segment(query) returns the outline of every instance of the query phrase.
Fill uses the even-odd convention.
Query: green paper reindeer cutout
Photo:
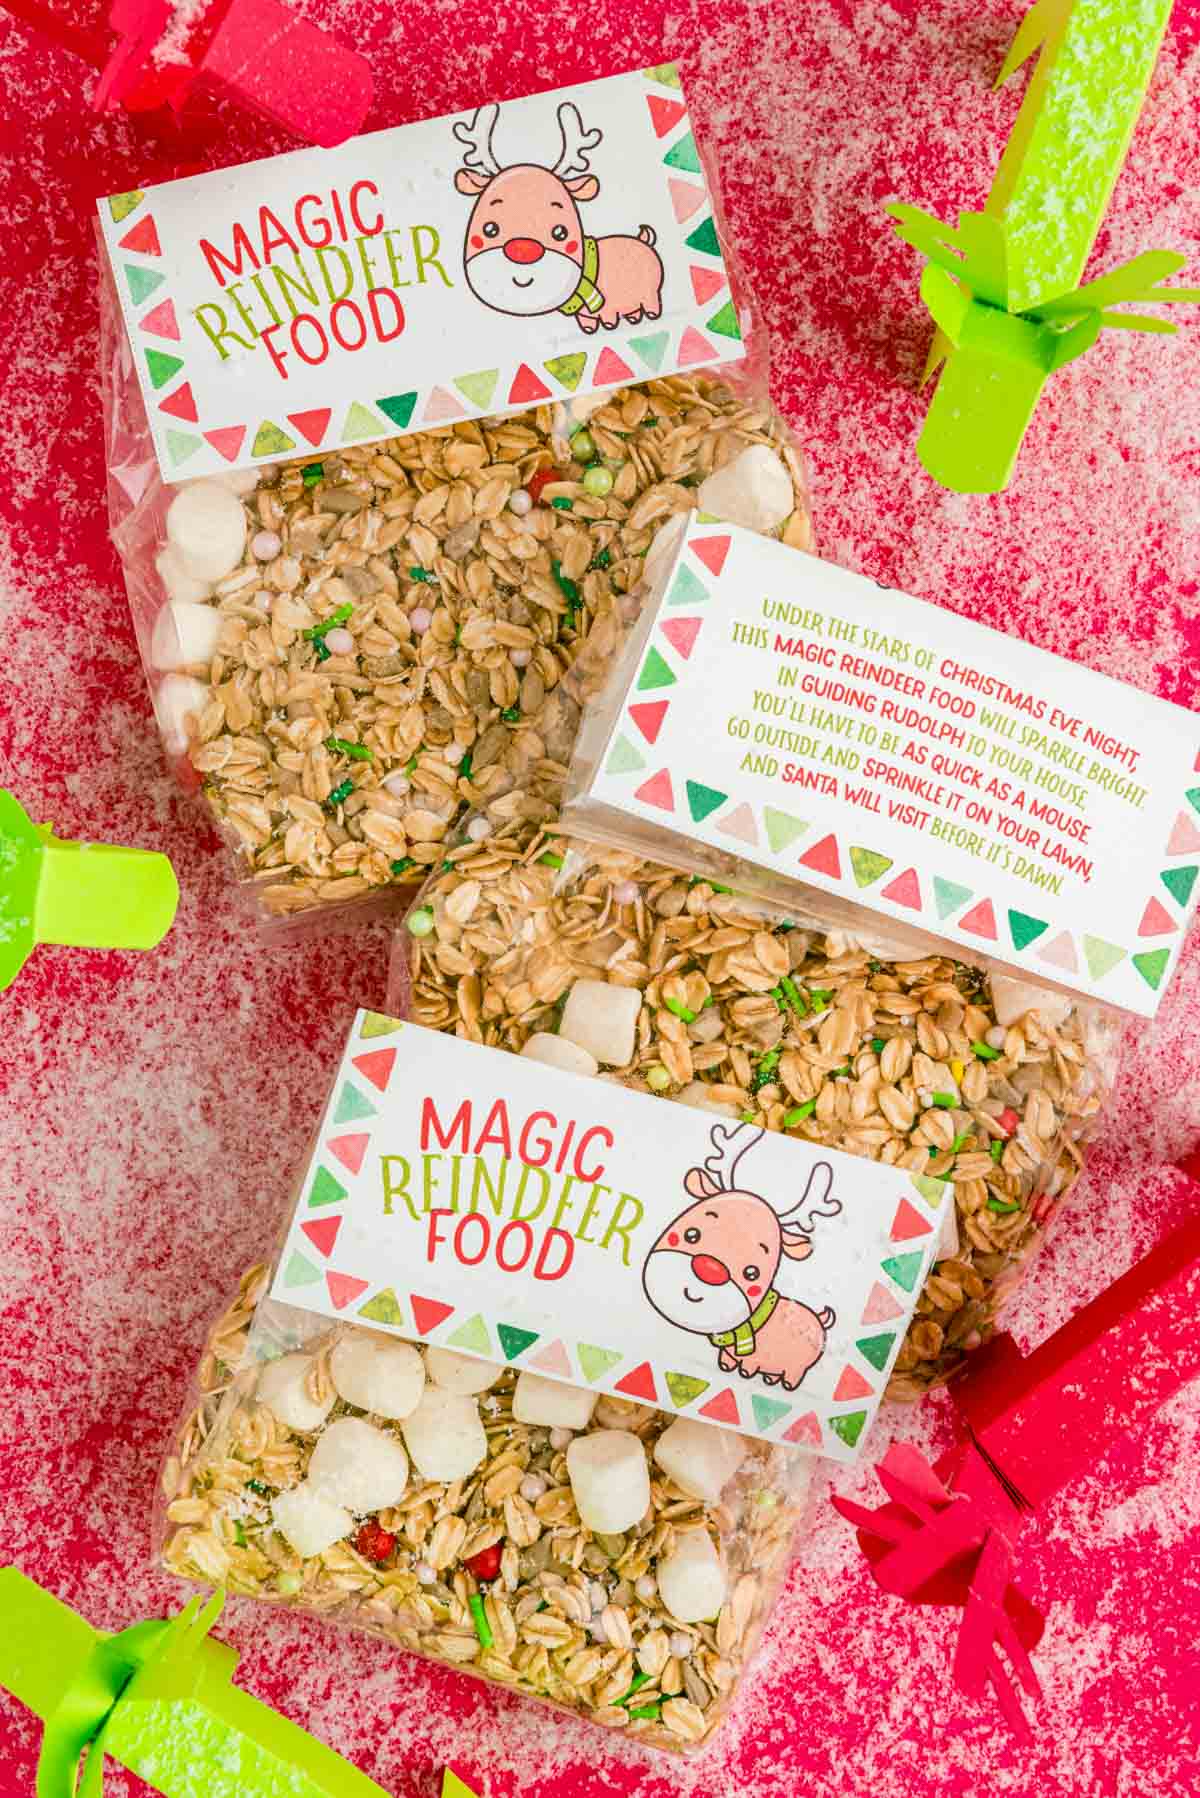
[[[1170,334],[1176,327],[1157,316],[1112,310],[1126,303],[1158,304],[1200,300],[1200,290],[1162,287],[1161,282],[1184,266],[1185,257],[1169,251],[1149,251],[1083,287],[1077,286],[1136,122],[1170,12],[1170,0],[1038,0],[1019,28],[998,80],[1002,83],[1037,51],[1038,61],[983,211],[962,213],[955,228],[910,205],[890,205],[898,236],[928,257],[920,289],[937,328],[925,378],[942,369],[918,445],[919,460],[938,483],[959,492],[998,492],[1007,486],[1024,436],[1048,376],[1090,349],[1106,327]]]

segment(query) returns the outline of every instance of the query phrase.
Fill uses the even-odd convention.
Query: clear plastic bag
[[[613,846],[512,826],[456,848],[426,885],[395,938],[392,985],[418,1023],[520,1053],[533,1035],[557,1033],[567,995],[580,977],[642,991],[634,1057],[603,1075],[627,1086],[953,1182],[955,1209],[887,1389],[891,1398],[911,1399],[946,1380],[983,1339],[1071,1190],[1113,1075],[1120,1026],[1108,1009],[968,963],[948,947],[906,942],[900,929],[854,937],[832,922],[816,892],[806,912],[783,907]]]
[[[162,481],[107,259],[101,250],[102,377],[111,523],[165,750],[185,787],[199,790],[231,850],[240,891],[264,924],[314,924],[419,880],[469,808],[549,816],[557,805],[579,715],[563,681],[590,636],[605,634],[641,577],[642,560],[666,519],[693,505],[708,475],[757,450],[753,521],[806,548],[811,531],[799,446],[768,400],[768,347],[722,225],[714,170],[704,164],[747,356],[736,362],[482,420],[478,419],[173,487]],[[198,506],[229,553],[198,569],[180,550],[180,520]]]

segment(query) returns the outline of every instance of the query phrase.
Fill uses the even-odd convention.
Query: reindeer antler
[[[714,1125],[710,1133],[715,1152],[705,1159],[704,1168],[722,1191],[734,1190],[737,1168],[741,1160],[764,1135],[764,1131],[742,1122],[730,1129],[720,1124]],[[741,1146],[734,1152],[737,1140],[744,1137]]]
[[[453,135],[464,147],[463,163],[466,168],[489,177],[501,172],[492,147],[492,139],[499,112],[499,104],[491,103],[477,109],[470,122],[458,121],[453,127]]]
[[[841,1201],[831,1196],[833,1169],[827,1161],[819,1161],[811,1169],[804,1191],[796,1203],[780,1215],[787,1216],[798,1211],[795,1223],[805,1235],[811,1235],[818,1219],[837,1215],[842,1209]]]
[[[595,149],[602,140],[602,133],[598,128],[588,131],[584,129],[580,113],[573,103],[563,103],[557,108],[562,144],[559,156],[551,172],[566,180],[589,173],[588,152]]]

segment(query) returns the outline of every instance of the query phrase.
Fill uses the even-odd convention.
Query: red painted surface
[[[378,924],[320,943],[260,953],[228,892],[215,836],[171,782],[157,744],[104,520],[102,442],[94,384],[96,279],[90,209],[94,196],[286,146],[259,123],[208,104],[186,121],[91,117],[82,65],[5,22],[0,70],[4,461],[0,492],[0,778],[69,836],[110,835],[171,852],[184,890],[177,930],[152,958],[42,951],[0,1006],[0,1552],[110,1629],[179,1603],[183,1590],[150,1566],[147,1511],[158,1464],[210,1318],[250,1261],[269,1247],[355,1004],[382,1002],[386,943]],[[379,126],[679,56],[697,118],[722,170],[728,216],[774,337],[773,392],[808,449],[822,550],[849,565],[1193,706],[1200,649],[1200,325],[1167,342],[1115,335],[1053,381],[1008,495],[959,499],[932,486],[911,453],[923,406],[914,390],[928,338],[913,255],[893,240],[880,208],[892,196],[951,212],[980,201],[1017,99],[988,87],[1019,14],[1018,0],[809,0],[631,0],[583,9],[555,0],[481,0],[467,12],[442,0],[309,0],[302,10],[372,58]],[[243,1652],[243,1681],[366,1768],[397,1798],[433,1798],[435,1770],[452,1757],[497,1795],[782,1798],[801,1786],[821,1798],[1170,1798],[1199,1789],[1200,1394],[1192,1387],[1058,1499],[1022,1545],[1028,1593],[1048,1610],[1038,1741],[1027,1750],[947,1686],[952,1622],[879,1596],[845,1527],[825,1509],[805,1541],[745,1701],[712,1754],[693,1766],[646,1759],[597,1731],[325,1626],[232,1601],[221,1630]],[[1158,1167],[1200,1134],[1200,959],[1191,945],[1155,1026],[1135,1035],[1083,1188],[1009,1317],[1022,1341],[1036,1342],[1186,1214],[1188,1190]],[[1200,8],[1181,3],[1101,241],[1097,269],[1161,243],[1200,259]],[[37,1730],[0,1696],[0,1796],[31,1794]],[[872,1448],[897,1431],[937,1451],[948,1439],[940,1402],[887,1414]],[[99,9],[62,5],[65,20],[94,28]],[[114,1770],[112,1798],[144,1790]],[[875,1503],[868,1473],[845,1486]]]

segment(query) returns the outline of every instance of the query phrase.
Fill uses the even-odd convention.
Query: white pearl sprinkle
[[[510,652],[510,662],[514,667],[521,668],[527,667],[532,659],[532,651],[528,649],[515,649]]]
[[[437,1575],[435,1570],[428,1562],[421,1561],[416,1564],[414,1571],[419,1582],[423,1585],[430,1585],[436,1582]]]
[[[253,537],[250,546],[253,555],[260,561],[269,561],[279,554],[282,547],[281,539],[277,533],[267,530],[261,530]]]
[[[684,1631],[674,1631],[669,1638],[669,1647],[671,1655],[680,1660],[685,1659],[689,1656],[694,1645],[693,1638]]]
[[[326,633],[324,639],[326,646],[333,655],[344,655],[353,653],[355,646],[355,639],[349,630],[340,627],[336,627]]]
[[[410,791],[411,783],[408,777],[402,772],[396,772],[387,776],[382,783],[386,790],[396,797],[404,797]]]
[[[574,1438],[574,1433],[570,1430],[563,1428],[553,1428],[550,1433],[550,1442],[552,1447],[557,1450],[565,1449]]]
[[[529,1474],[523,1479],[519,1488],[520,1494],[527,1502],[533,1503],[544,1494],[547,1489],[546,1481],[540,1476],[535,1474]]]
[[[470,840],[477,843],[486,839],[492,833],[492,825],[486,817],[476,817],[469,822],[466,828],[466,834]]]
[[[432,613],[427,607],[417,607],[409,615],[409,622],[415,634],[422,635],[429,629],[432,622]]]
[[[508,504],[511,511],[518,516],[523,516],[531,510],[533,502],[531,496],[526,490],[518,488],[514,490],[509,499]]]
[[[657,1589],[656,1579],[648,1573],[639,1577],[635,1588],[637,1596],[645,1602],[650,1602],[655,1596]]]
[[[634,903],[638,897],[639,889],[636,882],[627,880],[615,884],[613,888],[613,898],[616,903],[623,905]]]
[[[442,750],[442,759],[451,766],[457,766],[463,759],[465,752],[463,747],[455,743],[451,743]]]

